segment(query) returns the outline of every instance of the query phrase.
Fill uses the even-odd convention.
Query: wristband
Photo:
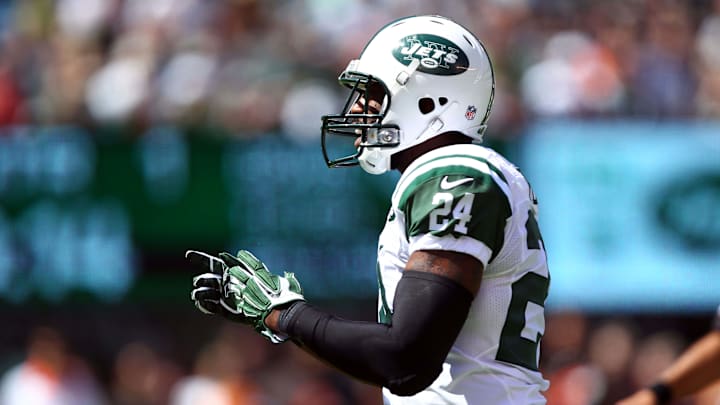
[[[662,382],[658,382],[649,387],[649,389],[654,395],[656,399],[656,405],[664,405],[670,403],[672,397],[672,393],[671,388],[667,384]]]
[[[278,320],[278,326],[279,332],[283,333],[287,333],[288,328],[291,321],[295,315],[299,312],[301,312],[305,304],[303,301],[296,301],[291,303],[288,307],[282,310]]]

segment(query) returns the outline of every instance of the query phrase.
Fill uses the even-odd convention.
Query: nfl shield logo
[[[476,114],[477,111],[475,106],[470,105],[467,109],[465,115],[466,119],[468,120],[472,120],[475,118]]]

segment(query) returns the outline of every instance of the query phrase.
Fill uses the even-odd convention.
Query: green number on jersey
[[[527,232],[527,238],[526,240],[528,249],[535,250],[541,250],[544,244],[537,221],[534,214],[529,209],[528,214],[528,219],[525,225]]]
[[[549,279],[535,273],[527,273],[512,285],[512,298],[508,310],[508,314],[501,335],[496,359],[525,367],[532,370],[538,370],[537,358],[538,354],[538,347],[544,330],[543,306],[549,287]]]
[[[502,361],[522,366],[532,370],[538,370],[538,349],[544,330],[544,302],[547,297],[549,288],[549,279],[536,273],[528,273],[512,284],[512,296],[507,316],[501,335],[496,359]],[[528,249],[535,250],[542,250],[542,239],[537,222],[533,213],[529,210],[526,224]]]

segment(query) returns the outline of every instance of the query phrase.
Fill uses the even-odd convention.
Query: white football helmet
[[[484,46],[471,32],[450,19],[439,16],[413,16],[394,21],[383,28],[370,40],[358,59],[352,61],[338,79],[341,84],[352,89],[341,114],[322,116],[322,148],[328,167],[338,167],[359,165],[368,173],[381,174],[391,169],[391,158],[393,154],[421,143],[440,134],[456,131],[481,142],[494,97],[494,75],[492,65]],[[384,96],[374,97],[378,103],[371,106],[364,99],[366,90],[372,88],[374,93],[384,92]],[[340,137],[348,141],[343,153],[338,153],[335,145]],[[363,113],[350,112],[358,100],[363,107]],[[359,148],[352,145],[360,137]]]

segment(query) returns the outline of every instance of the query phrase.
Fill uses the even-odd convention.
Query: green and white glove
[[[220,315],[232,321],[251,324],[250,320],[246,319],[244,316],[232,313],[225,308],[221,303],[224,298],[222,279],[227,267],[223,261],[219,258],[204,252],[193,250],[188,250],[185,255],[196,270],[202,272],[193,278],[192,282],[191,299],[198,310],[209,315]]]
[[[283,277],[271,273],[265,264],[248,251],[240,250],[236,256],[226,253],[220,253],[219,257],[227,266],[224,270],[222,281],[224,296],[220,303],[224,309],[249,323],[260,333],[274,343],[280,343],[287,340],[287,336],[279,334],[267,327],[264,320],[273,309],[292,302],[305,300],[299,283],[293,273],[285,272]]]

